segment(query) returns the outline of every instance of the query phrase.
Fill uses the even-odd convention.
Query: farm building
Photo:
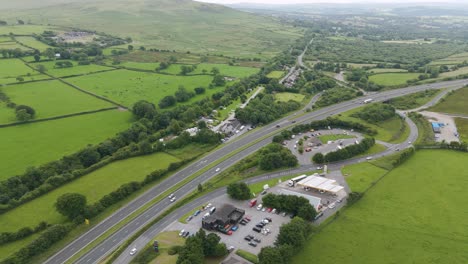
[[[230,226],[237,224],[242,218],[245,214],[245,211],[237,208],[229,204],[225,204],[221,208],[217,210],[211,215],[202,220],[202,227],[208,230],[217,230],[222,232],[230,229],[225,226],[232,225]]]
[[[432,128],[434,133],[441,133],[441,125],[442,125],[441,123],[433,122],[432,123]]]

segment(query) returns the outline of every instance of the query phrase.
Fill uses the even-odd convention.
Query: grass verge
[[[255,264],[259,263],[258,257],[254,254],[244,250],[240,249],[239,249],[234,253],[239,256]]]

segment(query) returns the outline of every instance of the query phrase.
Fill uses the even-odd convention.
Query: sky
[[[206,2],[222,4],[243,3],[258,3],[279,4],[283,4],[316,3],[351,3],[356,2],[361,3],[365,2],[378,3],[425,3],[430,2],[434,3],[435,2],[442,3],[446,2],[455,3],[463,3],[465,0],[196,0],[202,2]]]

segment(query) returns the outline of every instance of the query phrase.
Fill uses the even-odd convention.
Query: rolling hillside
[[[281,50],[301,35],[301,30],[283,24],[279,21],[273,19],[235,10],[224,6],[197,2],[189,0],[98,0],[94,1],[84,0],[67,0],[63,1],[53,0],[38,1],[24,0],[19,0],[0,7],[0,17],[5,18],[9,22],[13,22],[18,18],[35,24],[69,26],[73,26],[100,31],[125,37],[129,36],[133,38],[136,45],[143,45],[154,48],[217,54],[223,53],[227,55],[268,57]]]

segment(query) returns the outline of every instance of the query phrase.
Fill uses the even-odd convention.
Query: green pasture
[[[35,226],[41,221],[46,221],[49,223],[60,223],[66,221],[65,217],[56,212],[53,205],[59,196],[66,193],[79,193],[86,196],[88,204],[94,203],[107,194],[115,190],[123,184],[134,181],[141,181],[150,173],[155,170],[167,168],[170,163],[179,161],[179,159],[165,153],[156,153],[150,155],[142,156],[114,162],[79,178],[48,193],[1,215],[0,216],[0,232],[13,231],[26,226]]]
[[[377,130],[377,135],[374,135],[375,139],[391,143],[400,143],[405,141],[408,136],[410,131],[409,128],[404,120],[397,116],[383,122],[380,122],[376,124],[372,124],[358,118],[351,116],[352,114],[361,110],[361,106],[360,108],[354,109],[344,113],[337,116],[340,119],[355,122],[361,123],[374,129]]]
[[[39,34],[46,30],[55,30],[55,31],[59,30],[59,27],[50,26],[34,25],[10,25],[6,26],[1,26],[0,29],[0,35],[8,35],[12,33],[19,35],[26,35]]]
[[[457,132],[458,132],[460,136],[460,140],[468,143],[468,119],[466,118],[455,118],[455,120],[457,128]]]
[[[66,61],[64,60],[59,60],[55,61],[49,61],[34,63],[29,64],[35,68],[39,65],[43,65],[47,68],[47,73],[55,77],[61,77],[77,75],[85,75],[90,73],[102,71],[114,69],[109,67],[94,64],[84,65],[80,65],[75,61],[69,61],[73,63],[73,67],[65,68],[56,68],[55,63],[59,61]]]
[[[23,173],[27,167],[36,166],[59,159],[65,155],[73,153],[85,147],[86,145],[99,143],[121,131],[129,127],[132,120],[132,113],[124,111],[112,110],[103,112],[79,116],[44,122],[34,123],[3,128],[0,128],[0,138],[2,138],[2,146],[0,149],[0,159],[7,161],[0,163],[0,180],[6,179],[14,175]]]
[[[35,119],[38,119],[80,112],[100,109],[114,106],[113,104],[84,93],[61,82],[55,80],[51,81],[35,82],[30,83],[14,85],[9,86],[3,89],[5,93],[9,96],[10,100],[18,105],[26,105],[30,106],[36,111],[36,115]],[[13,122],[14,120],[7,120]]]
[[[31,49],[17,43],[18,42],[11,41],[13,42],[0,42],[0,50],[2,49],[11,50],[15,49],[19,49],[23,51],[26,51],[31,50]]]
[[[128,68],[133,68],[138,69],[155,71],[159,66],[159,63],[151,63],[137,62],[125,61],[115,66],[122,66]]]
[[[372,74],[372,73],[376,74],[381,73],[403,73],[408,71],[404,69],[385,68],[384,68],[374,68],[367,71],[367,72]]]
[[[116,70],[108,72],[70,78],[67,81],[89,91],[111,99],[121,103],[127,106],[131,106],[139,100],[144,99],[156,104],[164,97],[168,95],[173,95],[181,84],[189,91],[199,86],[208,87],[214,77],[210,76],[173,76],[161,74],[140,72],[125,70]],[[205,94],[196,96],[188,101],[191,102],[212,94],[223,88],[221,87],[213,89],[206,89]]]
[[[202,74],[211,74],[211,70],[214,68],[218,68],[221,75],[226,76],[240,78],[249,76],[255,74],[260,70],[258,68],[246,67],[236,66],[232,66],[225,64],[218,64],[202,63],[195,65],[198,67],[194,71],[187,74],[187,75]],[[178,64],[172,64],[167,69],[160,71],[162,72],[176,75],[180,74],[182,65]],[[187,66],[193,66],[191,65],[184,65]]]
[[[382,168],[376,166],[369,162],[363,162],[359,163],[348,165],[342,168],[341,171],[344,176],[346,181],[350,188],[354,192],[363,192],[369,188],[376,180],[389,171]]]
[[[467,105],[468,99],[468,88],[461,88],[451,93],[441,100],[438,104],[428,110],[430,111],[447,113],[459,114],[463,114],[468,115],[468,109]]]
[[[417,79],[419,75],[418,73],[384,73],[380,74],[370,75],[369,80],[379,85],[390,86],[394,86],[399,85],[406,84],[408,80]]]
[[[8,108],[6,105],[6,103],[0,101],[0,125],[1,123],[5,123],[14,122],[16,119],[15,110],[12,108]]]
[[[48,45],[35,39],[34,37],[24,36],[19,36],[14,38],[16,39],[16,40],[26,46],[31,47],[40,51],[43,51],[47,49],[52,47]]]
[[[445,58],[437,60],[431,62],[430,65],[454,65],[463,63],[464,61],[468,61],[468,52],[465,52],[461,53],[455,54]]]
[[[468,74],[468,67],[463,67],[456,70],[442,73],[439,75],[438,79],[441,79],[451,77],[456,77],[456,76]]]
[[[305,97],[303,94],[292,93],[286,92],[280,92],[282,93],[277,93],[276,92],[275,97],[277,101],[287,102],[291,100],[299,102],[302,102]]]
[[[269,78],[274,78],[278,79],[284,76],[285,72],[283,71],[274,71],[270,72],[267,76]]]
[[[347,66],[353,68],[358,68],[371,67],[375,67],[376,65],[377,64],[363,63],[347,63]]]
[[[468,188],[468,170],[459,170],[465,166],[468,154],[460,152],[439,150],[422,150],[404,164],[392,171],[367,192],[361,200],[341,213],[337,219],[310,237],[303,251],[294,257],[292,263],[308,263],[312,255],[316,263],[349,263],[370,264],[379,263],[383,264],[398,263],[436,263],[440,264],[465,263],[468,259],[468,226],[464,220],[468,218],[466,207],[466,188]]]
[[[326,134],[328,135],[324,135],[318,136],[318,139],[324,144],[325,144],[329,141],[333,141],[341,139],[346,139],[355,138],[355,136],[354,135],[338,134]]]
[[[25,65],[21,60],[17,59],[0,59],[0,84],[18,83],[17,77],[23,77],[25,81],[37,80],[49,78],[49,77],[41,74],[33,70]]]
[[[396,108],[396,109],[405,110],[417,108],[427,103],[431,100],[438,94],[439,94],[440,90],[427,90],[425,91],[419,92],[407,95],[400,97],[394,98],[390,100],[390,104]]]
[[[13,41],[11,37],[9,36],[0,36],[0,43],[5,42],[9,42]]]

